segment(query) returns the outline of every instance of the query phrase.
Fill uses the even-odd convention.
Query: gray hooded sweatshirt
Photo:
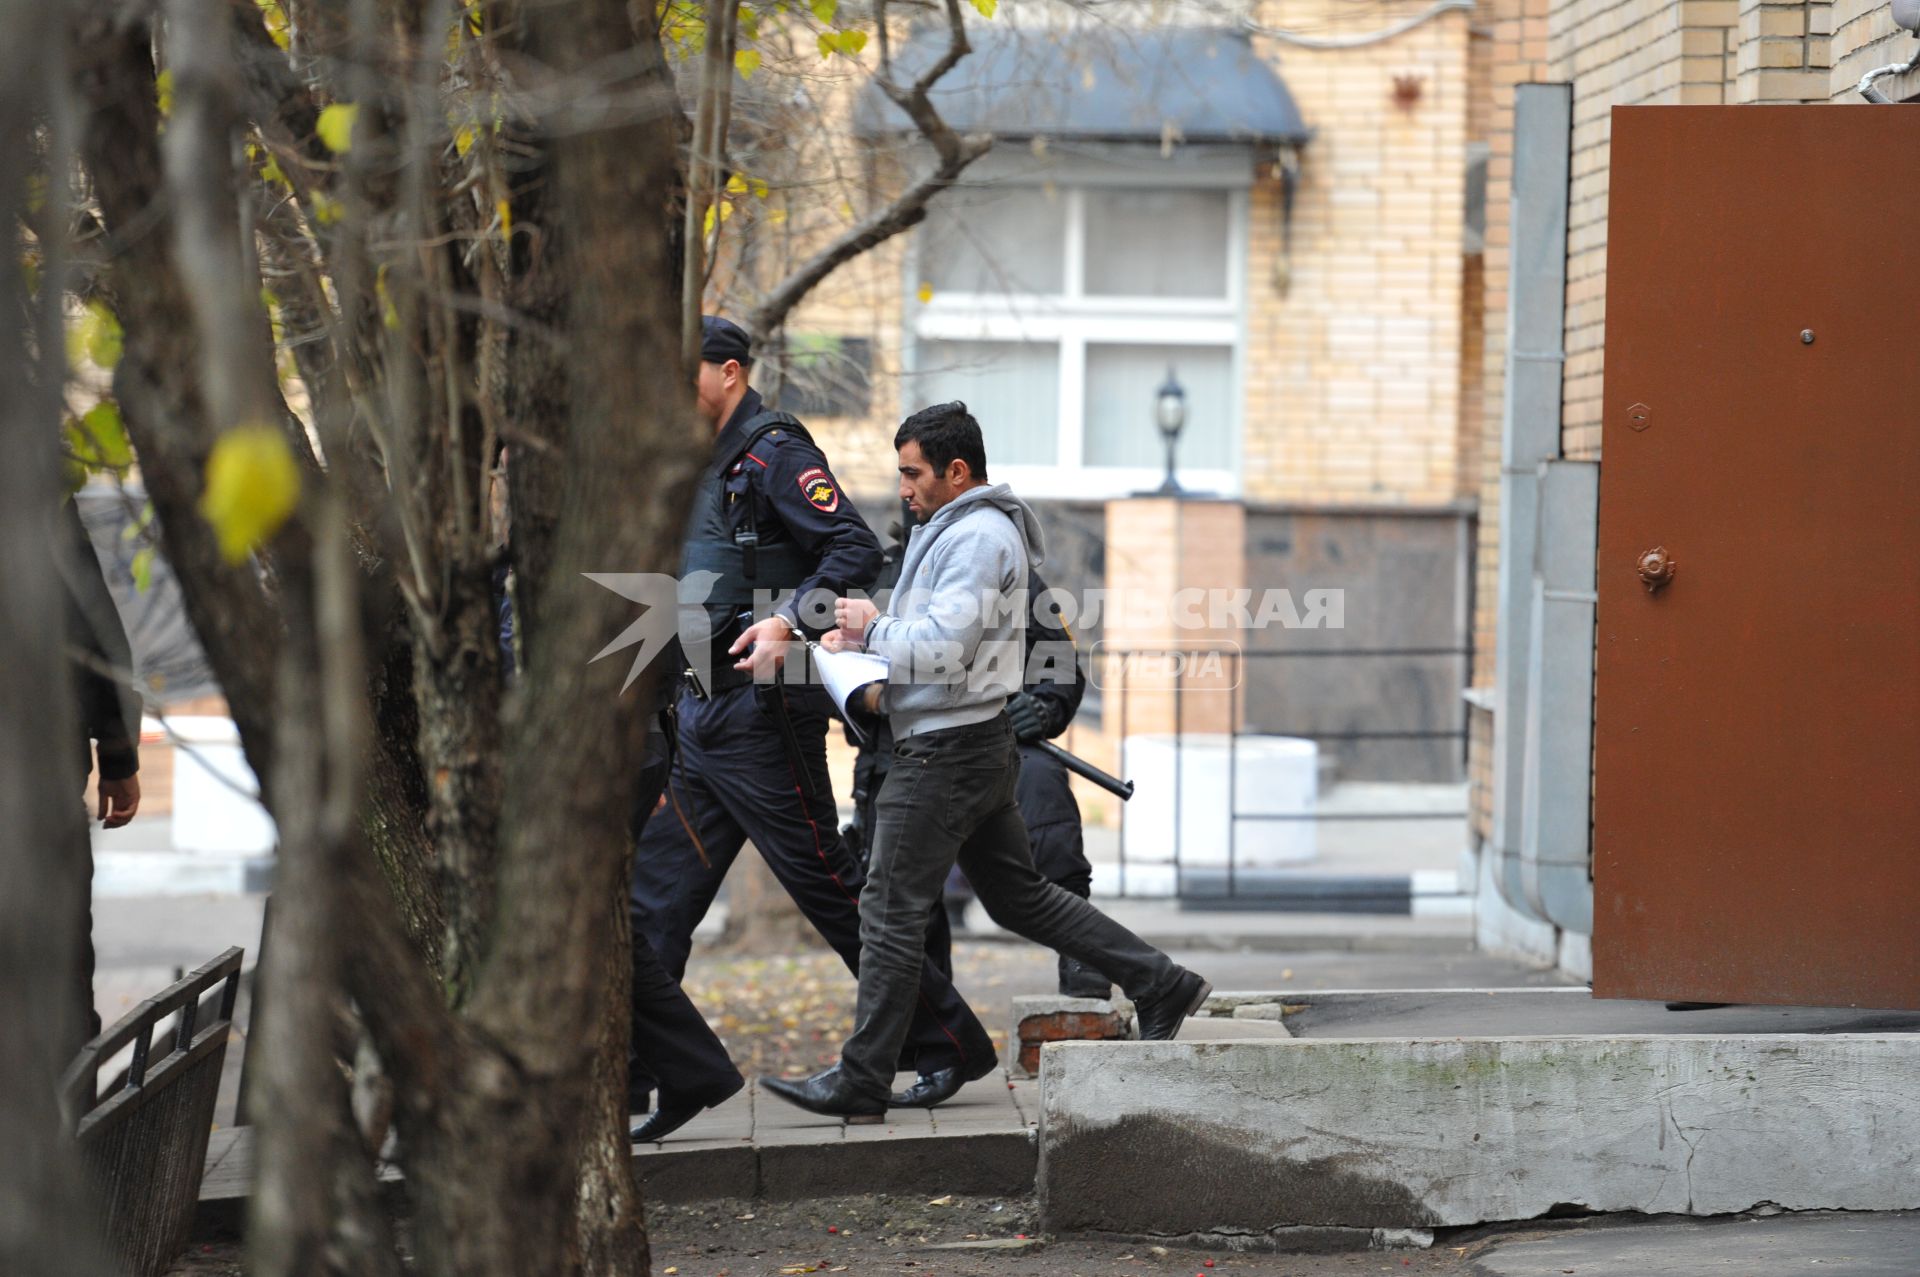
[[[1031,568],[1044,560],[1044,539],[1035,514],[1004,483],[967,490],[910,532],[901,573],[887,610],[870,624],[864,637],[867,651],[890,659],[889,682],[882,699],[895,739],[994,719],[1024,683],[1026,584]]]

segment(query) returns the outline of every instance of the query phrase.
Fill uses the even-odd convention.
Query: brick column
[[[1093,676],[1104,690],[1103,731],[1115,749],[1124,725],[1125,734],[1172,733],[1177,725],[1187,733],[1226,733],[1236,720],[1236,662],[1229,657],[1210,663],[1192,655],[1207,649],[1236,647],[1245,637],[1228,617],[1212,616],[1213,592],[1247,591],[1245,507],[1237,501],[1142,497],[1110,501],[1106,508],[1106,586],[1110,595],[1104,614],[1104,640],[1094,654]],[[1186,653],[1178,662],[1148,653]]]

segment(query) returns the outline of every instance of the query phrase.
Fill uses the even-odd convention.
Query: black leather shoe
[[[1156,998],[1138,1000],[1135,1007],[1140,1040],[1171,1040],[1176,1037],[1185,1019],[1197,1011],[1211,992],[1211,985],[1196,973],[1183,969],[1167,992]]]
[[[886,1103],[856,1092],[844,1077],[839,1066],[835,1065],[807,1078],[793,1079],[762,1077],[760,1083],[763,1089],[804,1109],[821,1115],[844,1118],[849,1124],[880,1123],[885,1117]]]
[[[948,1067],[920,1075],[916,1081],[904,1091],[891,1095],[889,1102],[890,1107],[911,1107],[932,1108],[950,1099],[960,1091],[967,1081],[959,1067]]]
[[[1105,1000],[1111,997],[1111,985],[1106,976],[1093,968],[1075,959],[1062,955],[1058,963],[1058,990],[1062,996]]]
[[[630,1140],[635,1143],[655,1142],[683,1126],[688,1121],[705,1110],[707,1106],[696,1103],[679,1103],[663,1098],[658,1109],[643,1122],[630,1130]]]
[[[695,1116],[726,1101],[744,1088],[744,1078],[736,1078],[731,1085],[708,1092],[705,1096],[684,1098],[670,1095],[662,1091],[658,1107],[644,1122],[630,1130],[630,1140],[636,1143],[657,1141],[683,1126]]]

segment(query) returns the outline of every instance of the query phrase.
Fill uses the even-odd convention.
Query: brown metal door
[[[1613,112],[1597,625],[1594,971],[1597,996],[1920,1009],[1920,232],[1920,108],[1868,106],[1619,108]],[[1675,568],[1669,584],[1650,592],[1636,569],[1644,553],[1659,546]]]

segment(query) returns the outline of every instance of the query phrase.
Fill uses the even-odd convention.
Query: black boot
[[[1103,1000],[1109,999],[1111,995],[1111,985],[1107,977],[1088,965],[1065,955],[1060,955],[1058,962],[1058,991],[1062,996]]]
[[[839,1066],[835,1065],[805,1079],[760,1078],[761,1087],[773,1094],[813,1113],[843,1118],[850,1124],[875,1124],[885,1119],[886,1102],[857,1093],[844,1077]]]
[[[1196,973],[1183,969],[1165,992],[1154,998],[1137,1000],[1135,1006],[1140,1040],[1171,1040],[1176,1037],[1184,1021],[1199,1009],[1211,991],[1211,985]]]

